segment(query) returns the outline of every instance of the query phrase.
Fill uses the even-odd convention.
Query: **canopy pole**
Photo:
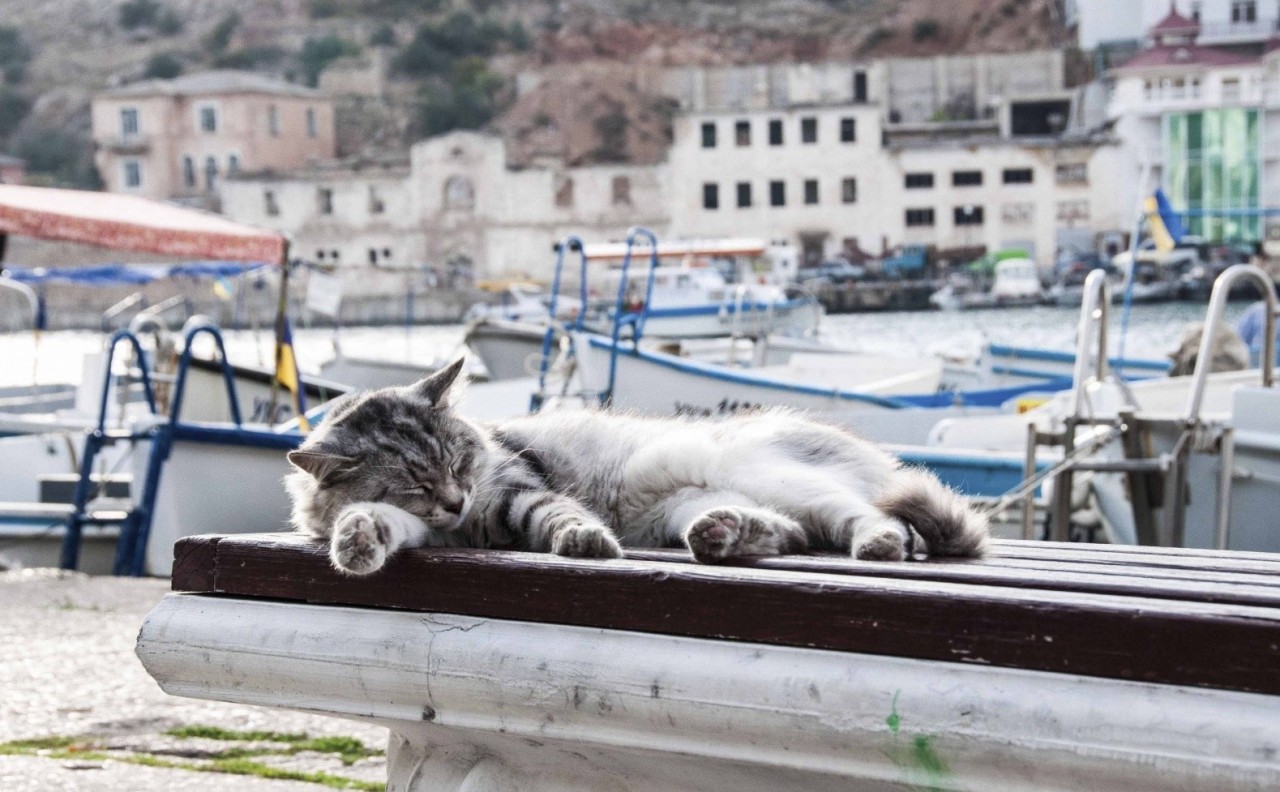
[[[288,304],[289,258],[290,242],[286,239],[283,246],[281,264],[282,270],[280,280],[275,326],[274,366],[271,383],[268,416],[269,424],[277,411],[279,393],[281,385],[280,374],[283,358],[285,331],[285,326]]]

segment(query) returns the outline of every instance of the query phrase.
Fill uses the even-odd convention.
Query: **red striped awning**
[[[88,244],[128,251],[210,260],[279,263],[285,255],[286,241],[280,233],[233,222],[220,216],[141,197],[111,193],[0,184],[0,233]]]

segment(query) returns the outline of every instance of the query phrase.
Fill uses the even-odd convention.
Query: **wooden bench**
[[[289,534],[190,537],[177,544],[173,590],[143,625],[137,653],[161,687],[172,694],[323,712],[385,724],[390,730],[390,786],[394,790],[771,790],[1006,789],[1249,790],[1280,788],[1280,555],[998,541],[991,558],[978,562],[868,563],[833,557],[798,556],[702,567],[677,550],[630,551],[624,560],[598,561],[502,551],[424,550],[406,552],[377,575],[356,580],[332,572],[323,548]]]

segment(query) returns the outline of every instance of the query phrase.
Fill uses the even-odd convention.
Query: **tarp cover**
[[[61,283],[88,286],[99,286],[144,285],[155,280],[185,277],[214,279],[234,277],[269,265],[263,262],[241,263],[237,262],[195,261],[176,265],[160,264],[109,264],[80,267],[45,267],[33,268],[7,267],[2,270],[4,275],[16,281],[32,285],[51,283]]]
[[[98,192],[0,184],[0,232],[43,239],[68,241],[136,252],[215,260],[279,263],[284,258],[285,240],[279,233],[236,223],[216,215],[135,196]]]

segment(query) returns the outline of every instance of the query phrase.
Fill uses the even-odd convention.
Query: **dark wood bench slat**
[[[1015,539],[996,539],[990,542],[995,555],[1002,555],[1007,552],[1056,554],[1061,550],[1074,550],[1122,555],[1140,558],[1177,556],[1234,561],[1260,561],[1280,566],[1280,554],[1258,551],[1219,550],[1208,548],[1193,548],[1072,542],[1034,541]]]
[[[1070,564],[994,560],[942,562],[863,562],[835,556],[785,556],[779,557],[742,559],[726,562],[726,567],[916,580],[929,580],[977,585],[1083,592],[1213,603],[1228,603],[1280,607],[1280,579],[1256,575],[1236,576],[1208,573],[1202,575],[1186,571],[1150,570],[1110,565]],[[680,551],[627,550],[627,559],[696,564],[688,554]]]
[[[1119,548],[1113,545],[1095,545],[1079,543],[1053,543],[1028,541],[1016,545],[1006,544],[996,547],[994,557],[1004,559],[1016,558],[1031,560],[1048,558],[1058,561],[1077,561],[1102,564],[1133,565],[1165,568],[1273,575],[1280,574],[1280,559],[1235,558],[1208,551],[1203,555],[1192,553],[1148,553],[1146,548]]]
[[[564,559],[542,554],[464,550],[415,550],[402,553],[377,575],[356,579],[334,573],[321,547],[289,534],[222,537],[213,547],[215,575],[191,565],[207,563],[207,555],[183,548],[172,579],[176,590],[343,605],[390,608],[796,646],[952,662],[963,662],[1121,679],[1280,694],[1280,609],[1077,592],[1051,591],[892,578],[717,567],[658,561]],[[183,542],[211,542],[204,536]]]

